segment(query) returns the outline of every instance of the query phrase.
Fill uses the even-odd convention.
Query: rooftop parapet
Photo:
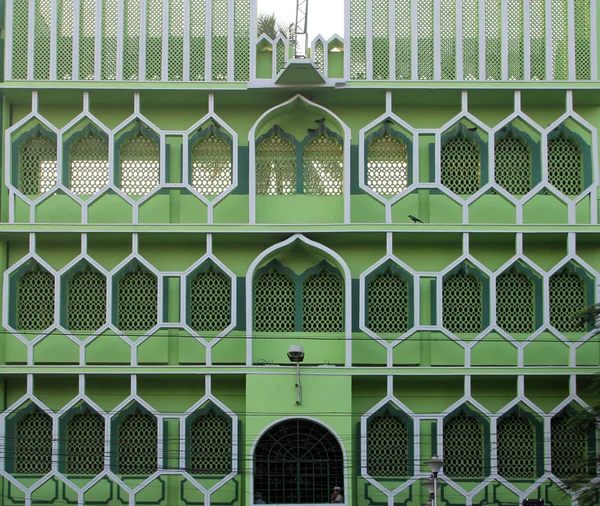
[[[333,84],[340,81],[590,81],[597,80],[597,0],[344,0],[346,36],[316,37],[301,65],[296,65],[294,44],[281,35],[273,40],[256,30],[257,0],[8,0],[6,18],[5,79],[9,81],[56,81],[247,82],[259,85],[292,84]]]

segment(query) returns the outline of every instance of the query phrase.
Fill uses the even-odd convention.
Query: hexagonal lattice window
[[[258,332],[295,332],[295,286],[294,280],[274,267],[257,276],[254,282],[254,330]]]
[[[98,272],[86,267],[80,272],[74,274],[67,282],[67,295],[66,328],[75,331],[95,331],[106,323],[107,312],[106,305],[107,305],[106,280],[105,276]]]
[[[550,324],[558,330],[562,332],[582,332],[586,329],[578,315],[587,307],[586,286],[586,281],[576,273],[565,269],[552,275],[549,284],[549,294]]]
[[[58,177],[57,154],[57,147],[56,140],[38,134],[20,145],[19,149],[18,176],[17,189],[26,195],[38,195],[44,193],[57,184]]]
[[[442,302],[443,320],[443,325],[450,331],[454,333],[478,333],[483,330],[484,290],[484,286],[480,279],[473,275],[468,274],[462,269],[443,280],[443,286]]]
[[[497,324],[504,330],[509,333],[532,333],[535,329],[535,289],[533,281],[513,267],[512,268],[499,275],[496,281],[496,314]]]
[[[378,334],[400,334],[408,331],[409,321],[409,284],[402,276],[391,269],[387,268],[370,279],[367,286],[367,307],[368,323],[367,328]]]
[[[150,414],[144,413],[139,408],[125,416],[120,422],[118,428],[117,457],[117,473],[123,475],[149,475],[157,471],[158,445],[158,428],[156,418]]]
[[[99,414],[89,411],[77,414],[67,422],[66,431],[66,473],[78,475],[93,475],[98,474],[103,471],[104,467],[105,444],[105,423],[103,418]]]
[[[257,145],[256,150],[256,195],[287,195],[296,193],[297,164],[296,149],[295,145],[287,135],[275,133],[268,136]]]
[[[583,174],[584,170],[583,161],[584,157],[582,147],[575,139],[568,137],[563,131],[559,136],[548,142],[548,181],[565,195],[574,196],[581,194],[583,191]]]
[[[397,195],[406,189],[409,183],[409,154],[407,145],[399,138],[386,131],[383,135],[375,139],[368,145],[367,166],[367,184],[372,190],[381,195]]]
[[[451,191],[458,195],[462,195],[466,196],[474,194],[480,187],[481,183],[481,171],[482,169],[480,147],[478,142],[468,137],[461,132],[455,136],[448,139],[443,143],[441,151],[441,183]]]
[[[152,191],[159,183],[159,167],[160,163],[159,150],[159,146],[153,138],[139,135],[126,139],[121,146],[120,151],[120,173],[121,188],[124,193],[131,195],[142,196]]]
[[[496,182],[510,193],[517,196],[521,196],[526,194],[532,189],[532,152],[530,144],[524,139],[516,136],[510,131],[506,136],[496,140],[494,153],[495,169],[495,176]]]
[[[323,269],[322,271],[307,278],[303,284],[302,315],[302,332],[342,332],[344,319],[344,282],[338,273]]]
[[[23,415],[16,423],[15,451],[14,460],[14,474],[35,475],[44,475],[51,471],[52,465],[52,457],[53,425],[52,418],[47,414],[36,407],[32,412]]]
[[[553,474],[560,478],[571,478],[575,476],[584,476],[589,474],[590,464],[593,458],[593,448],[589,448],[589,436],[588,431],[578,424],[574,416],[567,408],[551,419],[551,469]]]
[[[69,155],[70,159],[70,186],[73,193],[80,195],[93,195],[102,189],[109,181],[108,145],[104,138],[90,134],[74,142],[70,147]]]
[[[370,476],[385,477],[400,477],[409,476],[409,443],[409,427],[403,419],[387,411],[382,414],[369,419],[367,429],[367,472]]]
[[[190,282],[189,297],[190,297],[188,314],[191,328],[198,332],[203,331],[212,331],[217,332],[225,329],[231,323],[231,279],[225,274],[217,270],[211,265],[206,271],[198,273]]]
[[[207,138],[199,139],[194,145],[191,152],[191,185],[200,193],[206,195],[219,195],[232,185],[232,165],[231,146],[222,138],[218,137],[212,132]]]
[[[497,452],[498,466],[498,473],[506,479],[532,479],[536,477],[536,432],[533,422],[517,411],[515,411],[501,419],[497,426],[498,448]]]
[[[36,264],[33,269],[22,274],[18,279],[16,285],[16,328],[20,331],[41,331],[49,327],[54,324],[55,281],[54,276]]]
[[[231,473],[232,463],[232,441],[231,418],[210,409],[207,413],[198,415],[190,425],[189,432],[189,465],[191,474],[210,475],[225,475]]]
[[[303,188],[304,194],[311,195],[341,195],[343,192],[343,181],[344,177],[343,164],[343,148],[341,144],[338,140],[323,133],[318,137],[313,139],[304,149],[303,184]]]
[[[478,418],[462,410],[457,414],[450,417],[444,423],[443,453],[444,457],[444,474],[453,479],[482,478],[485,474],[486,453],[485,448],[484,425]]]
[[[158,287],[157,278],[151,273],[144,270],[138,266],[134,271],[126,273],[123,277],[118,280],[118,285],[117,302],[118,306],[117,311],[118,318],[117,325],[122,331],[145,331],[150,329],[157,324],[158,314]]]

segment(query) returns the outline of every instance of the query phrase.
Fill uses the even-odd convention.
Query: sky
[[[344,0],[308,0],[308,33],[310,42],[320,33],[326,40],[336,33],[342,37],[344,34],[344,21],[343,10]],[[295,22],[296,10],[296,0],[258,0],[258,13],[275,14],[278,20],[285,22],[287,24]]]

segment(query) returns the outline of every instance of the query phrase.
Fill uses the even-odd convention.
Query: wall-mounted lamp
[[[296,404],[301,406],[302,400],[302,395],[300,377],[300,364],[304,359],[304,352],[302,346],[297,344],[292,344],[289,348],[287,353],[289,360],[297,365],[297,380],[296,384],[297,390],[297,399]]]

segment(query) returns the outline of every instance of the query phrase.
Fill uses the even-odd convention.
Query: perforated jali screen
[[[258,332],[294,332],[295,328],[295,284],[292,279],[275,269],[271,269],[258,277],[254,283],[254,329]]]
[[[459,271],[443,281],[443,300],[442,304],[443,318],[443,323],[446,328],[452,332],[457,333],[477,333],[482,331],[483,323],[483,284],[476,276],[466,274],[464,271]]]
[[[589,441],[587,431],[582,429],[579,425],[574,422],[573,417],[568,410],[564,410],[552,419],[551,426],[551,451],[552,473],[558,477],[564,479],[579,475],[588,475],[590,467]]]
[[[198,273],[190,284],[190,293],[189,310],[190,326],[196,331],[213,331],[217,332],[223,330],[231,323],[231,279],[211,266],[206,271]]]
[[[98,272],[94,271],[89,268],[83,270],[75,274],[68,280],[67,287],[67,327],[69,330],[92,331],[96,330],[106,323],[107,316],[106,299],[107,295],[106,290],[106,278]]]
[[[262,141],[256,148],[256,191],[257,195],[287,195],[296,193],[296,149],[293,143],[288,140],[283,138],[277,134]]]
[[[367,471],[369,475],[374,476],[400,477],[409,475],[409,438],[407,425],[401,418],[387,413],[369,419],[367,430]]]
[[[461,135],[448,139],[443,145],[441,151],[441,183],[457,195],[466,196],[471,195],[479,189],[481,178],[481,155],[479,145],[473,140]]]
[[[408,329],[409,315],[409,286],[404,278],[390,269],[383,272],[373,277],[368,284],[368,328],[378,334],[399,334],[404,332]]]
[[[341,195],[343,191],[343,150],[341,144],[335,139],[324,134],[314,139],[304,148],[304,170],[303,174],[304,178],[303,185],[304,193],[310,195]]]
[[[206,195],[219,195],[232,185],[232,171],[231,146],[223,139],[219,138],[212,134],[208,138],[199,140],[193,147],[191,155],[191,184],[200,193]]]
[[[108,184],[109,178],[108,145],[103,138],[90,135],[76,141],[70,148],[70,188],[75,194],[84,195],[93,195],[103,187]]]
[[[53,325],[54,319],[55,281],[54,276],[48,272],[37,267],[32,270],[23,274],[17,281],[16,330],[31,331],[41,331]]]
[[[126,140],[121,147],[120,152],[121,184],[121,188],[123,192],[129,195],[143,196],[153,190],[159,183],[159,147],[155,141],[151,138],[139,135]]]
[[[99,474],[104,469],[105,441],[105,421],[98,413],[88,412],[75,415],[68,421],[67,426],[66,471],[68,474],[85,475],[92,475]]]
[[[158,286],[156,276],[139,268],[135,270],[126,274],[118,281],[118,327],[124,331],[143,331],[148,330],[157,324],[158,296]]]
[[[406,144],[399,139],[386,133],[381,137],[372,141],[368,148],[367,175],[367,184],[372,190],[381,195],[396,195],[405,190],[408,185],[408,150]]]
[[[562,332],[582,332],[586,329],[582,324],[581,320],[578,316],[587,306],[586,285],[585,281],[576,273],[563,270],[562,272],[558,272],[551,276],[549,284],[549,293],[550,323],[558,330]]]
[[[149,475],[157,471],[158,445],[157,419],[151,415],[138,410],[124,417],[118,426],[117,467],[117,473],[123,475]]]
[[[232,451],[232,442],[231,419],[224,415],[217,413],[211,409],[207,413],[197,416],[190,426],[190,465],[192,474],[211,475],[226,475],[231,471]]]
[[[519,272],[514,268],[505,272],[498,277],[496,281],[496,314],[497,324],[508,333],[530,333],[534,331],[535,323],[535,291],[533,282],[524,274]]]
[[[342,332],[344,319],[344,283],[338,274],[324,270],[319,273],[308,277],[303,284],[302,317],[302,332]]]
[[[496,141],[494,154],[495,168],[495,178],[497,183],[513,195],[520,196],[524,195],[530,191],[532,187],[532,155],[530,145],[523,139],[516,137],[509,133],[507,136]]]
[[[570,196],[575,196],[581,194],[583,190],[583,155],[582,148],[576,140],[568,137],[562,132],[558,137],[548,142],[548,181],[564,194]]]
[[[22,416],[16,423],[15,455],[14,468],[16,474],[37,475],[43,475],[51,471],[52,463],[52,442],[53,438],[52,425],[52,418],[48,415],[35,407],[35,410]]]
[[[530,420],[516,412],[514,412],[509,415],[502,418],[497,427],[498,451],[497,449],[498,467],[498,473],[505,478],[512,479],[531,479],[536,477],[536,441],[535,428]]]
[[[19,150],[18,188],[24,195],[36,195],[44,193],[57,184],[58,173],[57,170],[57,148],[56,141],[38,134],[21,145]]]
[[[450,418],[444,423],[444,438],[443,442],[444,454],[444,474],[452,478],[480,478],[484,476],[485,451],[484,430],[482,423],[475,417],[462,411],[457,415]]]

